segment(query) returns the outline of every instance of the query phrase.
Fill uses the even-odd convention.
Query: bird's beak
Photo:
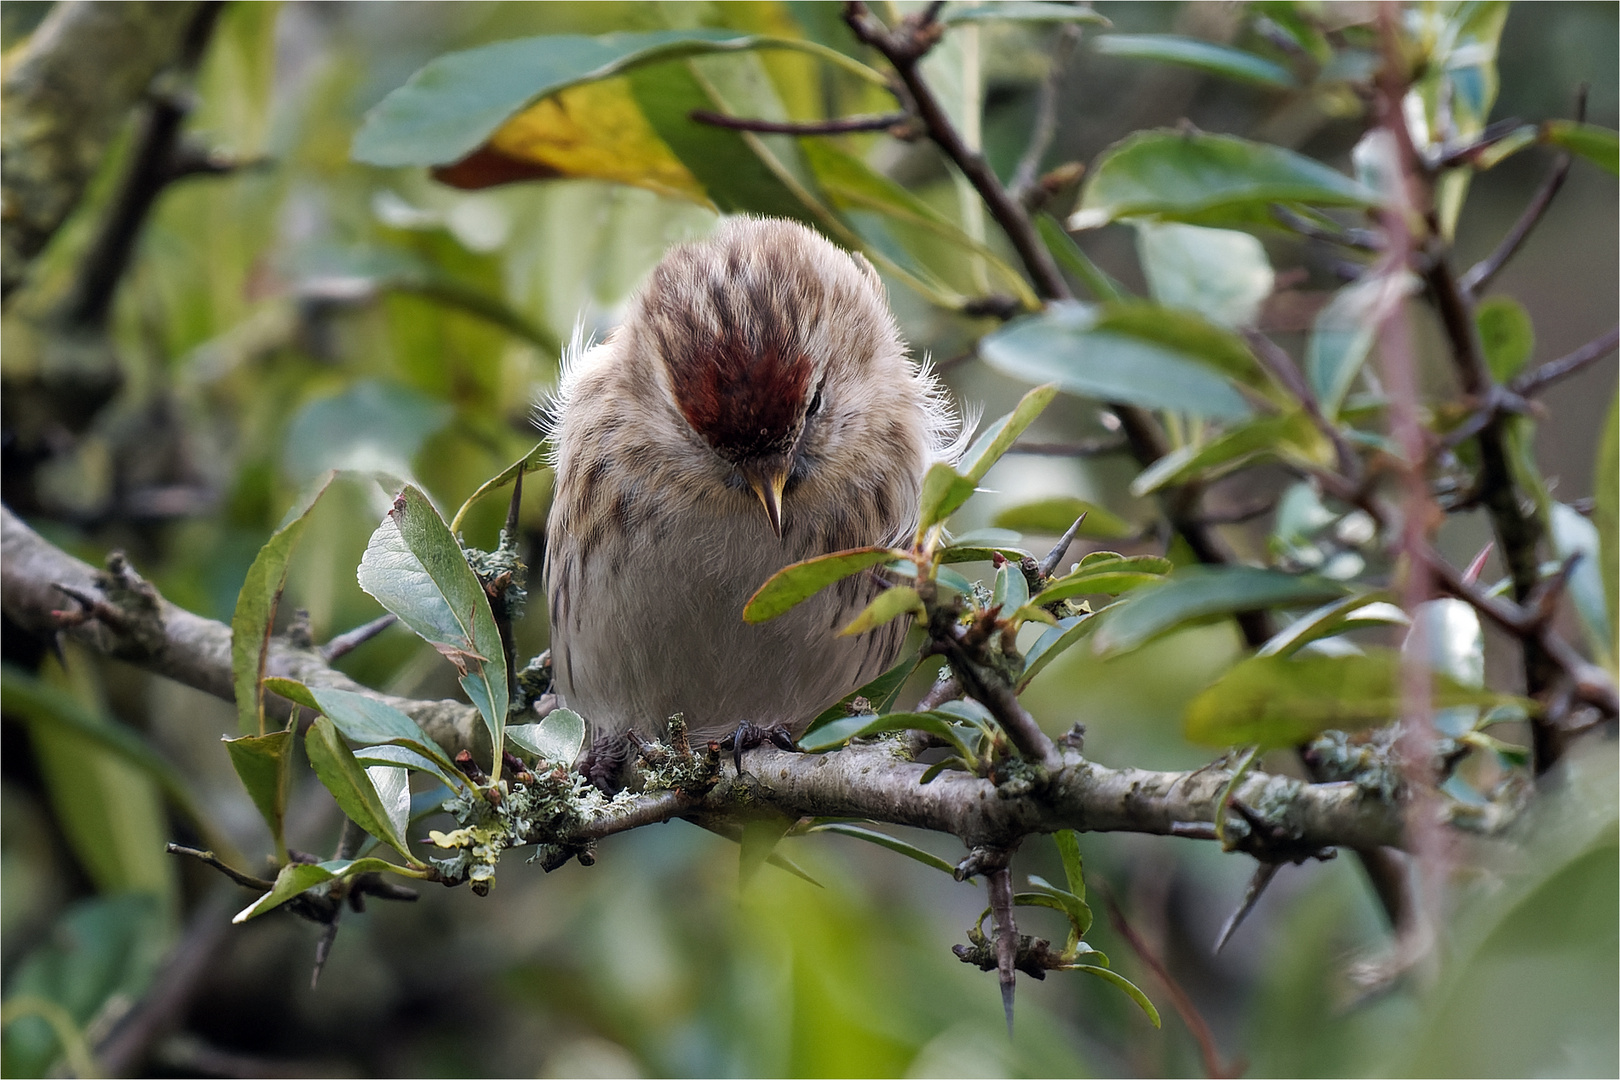
[[[744,469],[743,475],[763,506],[772,529],[777,537],[781,538],[783,533],[782,518],[782,495],[789,476],[786,463],[758,471]]]

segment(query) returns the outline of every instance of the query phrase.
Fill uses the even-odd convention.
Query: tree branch
[[[689,113],[689,119],[699,123],[735,130],[804,136],[845,134],[863,132],[888,131],[902,138],[905,125],[912,119],[910,114],[902,111],[879,115],[847,117],[815,122],[785,122],[732,116],[698,108]]]
[[[1615,350],[1620,341],[1620,327],[1615,327],[1599,337],[1567,355],[1544,364],[1515,378],[1508,387],[1509,392],[1521,398],[1531,398],[1556,382],[1575,374]]]

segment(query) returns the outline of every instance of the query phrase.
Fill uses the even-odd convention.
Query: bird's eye
[[[806,418],[816,415],[820,410],[822,403],[822,394],[819,387],[813,397],[806,413]]]

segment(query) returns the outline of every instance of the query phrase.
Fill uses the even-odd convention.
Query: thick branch
[[[157,3],[82,0],[58,4],[35,32],[0,87],[0,174],[5,212],[0,217],[0,295],[8,295],[23,279],[29,265],[77,204],[131,108],[140,100],[155,75],[178,55],[199,5],[193,2]]]

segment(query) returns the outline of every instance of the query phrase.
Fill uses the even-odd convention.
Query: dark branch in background
[[[183,148],[181,130],[193,106],[189,84],[205,51],[224,4],[219,0],[199,4],[184,34],[179,53],[171,67],[172,84],[150,94],[150,103],[140,124],[128,168],[88,251],[79,261],[80,274],[59,316],[67,325],[98,330],[106,325],[116,290],[131,260],[138,236],[159,196],[170,183],[187,175],[226,171],[223,165],[209,170],[196,162],[207,157],[194,148]]]
[[[1544,215],[1567,178],[1573,159],[1569,151],[1561,151],[1556,157],[1551,171],[1526,208],[1495,250],[1465,273],[1459,283],[1460,290],[1470,298],[1478,296],[1517,252]],[[1578,121],[1585,117],[1588,88],[1584,84],[1578,89],[1575,113]]]
[[[1518,397],[1527,399],[1533,397],[1557,382],[1577,373],[1615,350],[1620,341],[1620,327],[1616,327],[1571,353],[1542,365],[1515,378],[1508,386],[1508,391]]]
[[[22,282],[32,262],[77,205],[132,107],[141,99],[155,75],[179,55],[199,7],[196,3],[78,1],[57,4],[12,63],[0,91],[0,176],[5,212],[0,223],[0,296],[8,296]]]
[[[344,656],[398,622],[396,614],[388,613],[331,639],[319,650],[321,657],[325,662],[330,663]]]
[[[1100,456],[1130,451],[1130,446],[1125,439],[1114,437],[1066,442],[1019,441],[1010,448],[1008,453],[1039,456],[1084,457]]]
[[[815,122],[786,122],[736,117],[700,109],[691,111],[688,115],[690,120],[713,126],[742,131],[809,136],[885,131],[901,139],[916,137],[909,125],[912,117],[904,111],[878,115],[841,118]]]

